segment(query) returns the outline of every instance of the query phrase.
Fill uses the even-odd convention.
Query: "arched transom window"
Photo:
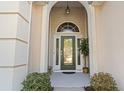
[[[74,24],[70,22],[66,22],[62,24],[58,27],[57,32],[79,32],[79,31],[78,27]]]

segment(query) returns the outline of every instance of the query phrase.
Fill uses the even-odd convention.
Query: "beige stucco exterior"
[[[58,27],[59,26],[63,23],[66,22],[70,22],[75,23],[78,27],[80,31],[80,33],[81,31],[84,38],[87,34],[86,25],[86,13],[85,8],[81,7],[73,8],[72,6],[71,10],[71,14],[69,15],[65,14],[65,7],[54,7],[51,11],[50,18],[51,20],[50,21],[51,29],[51,33],[52,31],[54,35]]]
[[[123,90],[124,83],[123,78],[124,75],[122,74],[123,72],[123,67],[122,63],[124,59],[123,58],[123,32],[122,30],[124,29],[122,25],[124,24],[123,17],[123,13],[122,11],[124,7],[122,6],[124,5],[123,2],[104,2],[102,5],[98,6],[98,5],[93,7],[95,7],[95,19],[96,43],[97,50],[96,51],[97,56],[96,57],[98,69],[98,72],[102,71],[104,72],[108,72],[112,74],[117,81],[119,88],[119,89]],[[56,11],[62,8],[57,8],[55,12],[51,13],[51,15],[54,15],[51,19],[53,18],[54,21],[51,21],[54,23],[52,23],[50,31],[54,33],[55,32],[58,25],[62,23],[58,21],[61,18],[56,16],[63,15]],[[63,17],[62,17],[60,21],[64,21],[67,19]],[[51,61],[52,59],[54,57],[50,56]],[[79,22],[78,20],[78,25],[80,25]],[[79,19],[79,20],[83,20],[84,19]],[[83,27],[81,26],[82,28],[80,29],[83,29]],[[52,50],[52,46],[50,49]],[[49,53],[51,56],[52,54]],[[78,12],[77,10],[76,12]],[[78,18],[80,18],[79,16]],[[50,40],[52,40],[51,38]],[[121,32],[118,32],[119,31]]]
[[[24,79],[27,74],[28,68],[28,53],[30,29],[30,16],[31,18],[30,12],[32,11],[30,11],[32,3],[28,2],[20,2],[16,1],[18,2],[0,2],[0,26],[1,24],[0,31],[0,68],[0,72],[1,76],[0,81],[1,82],[0,86],[0,90],[20,90],[22,87],[21,83]]]
[[[33,72],[43,72],[47,71],[48,61],[43,60],[52,60],[50,63],[52,65],[53,58],[52,52],[53,46],[53,37],[55,33],[58,26],[62,23],[66,21],[74,22],[80,29],[82,36],[85,37],[87,36],[86,32],[88,31],[90,38],[93,38],[94,41],[89,41],[91,45],[89,46],[93,53],[89,56],[93,56],[95,55],[94,59],[90,58],[95,62],[90,64],[95,68],[90,69],[96,72],[107,72],[111,73],[114,78],[117,82],[119,90],[124,90],[124,77],[123,68],[124,56],[123,58],[124,52],[124,15],[124,2],[107,1],[102,4],[98,2],[90,5],[85,1],[80,1],[85,7],[88,14],[87,16],[89,24],[87,22],[89,28],[87,30],[86,23],[86,15],[81,8],[72,8],[72,15],[68,15],[62,14],[63,8],[60,7],[52,9],[52,6],[54,6],[54,2],[50,1],[46,3],[39,2],[35,3],[25,1],[21,2],[17,1],[18,2],[0,2],[0,26],[1,24],[0,31],[0,76],[1,74],[0,83],[0,90],[20,90],[22,87],[21,83],[24,79],[27,74]],[[49,57],[45,55],[49,52]],[[49,40],[49,47],[46,47],[48,43]],[[93,24],[89,23],[92,22]]]
[[[99,53],[97,59],[98,57],[98,61],[99,71],[101,71],[108,72],[112,74],[116,80],[120,89],[120,90],[124,90],[124,82],[123,78],[124,78],[123,70],[123,66],[124,56],[123,58],[124,50],[124,37],[123,39],[124,31],[124,20],[123,15],[124,17],[124,12],[122,12],[124,8],[124,2],[105,2],[104,5],[99,8],[99,12],[98,10],[96,16],[98,17],[96,18],[98,23],[97,24],[97,37],[98,47]]]
[[[30,45],[29,62],[30,62],[29,65],[29,72],[39,72],[40,70],[40,58],[41,44],[40,46],[41,42],[40,44],[41,40],[41,31],[42,17],[42,6],[33,5],[32,8],[32,20],[31,24],[32,22],[31,27],[31,32],[30,43],[31,41]]]

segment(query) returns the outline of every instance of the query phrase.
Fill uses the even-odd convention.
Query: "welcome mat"
[[[61,73],[68,74],[74,74],[76,72],[63,72]]]

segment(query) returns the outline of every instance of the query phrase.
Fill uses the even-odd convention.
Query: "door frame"
[[[77,57],[77,52],[78,54],[77,49],[77,40],[78,38],[82,38],[82,36],[79,32],[79,34],[73,33],[60,33],[62,34],[58,33],[60,34],[56,34],[54,35],[54,39],[53,43],[54,41],[53,46],[53,72],[64,72],[62,71],[67,72],[72,72],[70,71],[78,72],[82,72],[83,62],[83,58],[81,57],[80,59],[81,63],[79,66],[77,60],[78,60]],[[61,46],[61,36],[75,36],[75,54],[76,58],[75,56],[76,63],[75,61],[75,68],[76,66],[75,70],[61,70],[61,53],[60,55],[61,48],[59,48],[59,63],[58,61],[59,65],[56,65],[56,40],[58,37],[59,41],[59,46]]]
[[[64,39],[72,39],[72,48],[73,46],[72,52],[73,50],[72,55],[73,55],[72,58],[72,63],[73,63],[72,67],[74,66],[74,69],[73,67],[72,70],[73,70],[77,69],[76,68],[76,54],[75,53],[76,51],[75,44],[76,46],[75,41],[75,36],[61,36],[61,40],[60,43],[61,41],[61,46],[60,47],[62,52],[62,48],[64,48]],[[64,68],[63,69],[64,65],[64,61],[63,58],[64,60],[64,55],[61,54],[61,68],[59,69],[63,70],[67,70]],[[71,69],[68,69],[69,70],[71,70]],[[60,51],[60,53],[61,53],[61,52]]]

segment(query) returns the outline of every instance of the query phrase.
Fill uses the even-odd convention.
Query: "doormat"
[[[76,72],[63,72],[61,73],[68,74],[74,74]]]

